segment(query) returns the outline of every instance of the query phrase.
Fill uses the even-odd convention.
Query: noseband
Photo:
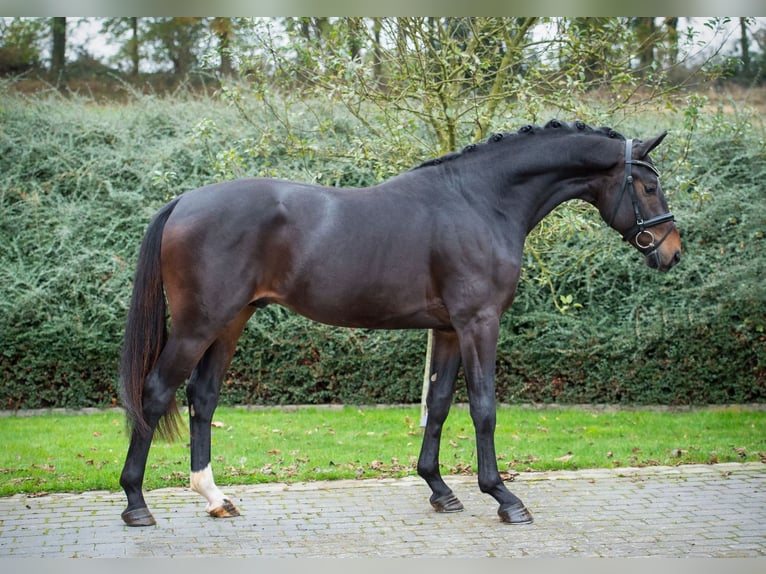
[[[644,220],[639,205],[637,193],[633,184],[632,165],[638,165],[648,168],[659,177],[659,173],[655,166],[647,162],[632,159],[632,139],[627,139],[625,147],[625,178],[617,201],[615,205],[609,222],[611,226],[620,207],[625,190],[629,191],[635,217],[635,224],[623,234],[623,240],[627,241],[634,240],[635,245],[649,256],[657,257],[657,250],[667,237],[674,226],[671,226],[658,243],[649,228],[668,222],[674,221],[674,217],[670,212]]]

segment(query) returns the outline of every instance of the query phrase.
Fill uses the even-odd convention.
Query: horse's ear
[[[639,150],[639,157],[642,158],[647,156],[652,150],[658,146],[667,135],[668,133],[667,131],[663,131],[661,134],[644,142],[641,143]]]

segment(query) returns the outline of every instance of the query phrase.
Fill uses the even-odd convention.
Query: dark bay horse
[[[680,260],[681,242],[649,154],[667,134],[644,141],[627,139],[609,128],[594,129],[581,122],[569,124],[553,120],[543,127],[525,126],[516,133],[495,134],[487,142],[432,160],[378,185],[362,189],[339,189],[272,179],[245,179],[206,186],[183,194],[162,208],[149,225],[139,254],[121,361],[123,400],[131,427],[130,445],[120,481],[129,503],[121,518],[131,527],[155,524],[141,491],[153,433],[172,434],[178,415],[174,393],[186,379],[191,439],[191,488],[208,499],[207,512],[216,517],[238,516],[238,510],[215,484],[211,468],[211,422],[222,380],[246,321],[260,308],[277,303],[316,321],[338,326],[383,329],[431,329],[433,334],[427,421],[417,468],[433,492],[430,501],[435,511],[461,511],[462,505],[439,475],[440,434],[450,407],[459,365],[464,367],[477,447],[479,488],[497,499],[501,521],[515,524],[532,523],[531,513],[500,479],[495,452],[495,361],[500,317],[511,305],[520,275],[525,237],[543,217],[564,201],[581,198],[597,207],[603,219],[644,255],[649,266],[666,272]]]

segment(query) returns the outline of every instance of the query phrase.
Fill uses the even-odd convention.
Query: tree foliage
[[[41,65],[41,59],[40,41],[46,32],[45,20],[36,18],[0,18],[0,74],[16,74],[25,72]]]
[[[601,64],[622,66],[641,75],[671,71],[676,78],[685,76],[702,64],[687,58],[725,39],[725,27],[733,18],[697,19],[696,29],[687,24],[692,20],[675,17],[591,18],[496,18],[474,17],[409,18],[311,17],[267,18],[183,17],[114,17],[106,18],[69,18],[67,24],[73,30],[99,23],[101,40],[110,45],[122,45],[113,63],[135,75],[141,61],[145,70],[171,68],[182,74],[195,70],[194,63],[219,61],[214,67],[224,75],[256,68],[271,74],[275,54],[269,50],[297,44],[284,61],[294,60],[295,72],[321,72],[330,59],[343,66],[350,62],[373,67],[373,75],[383,81],[386,65],[394,77],[404,51],[409,59],[456,64],[461,71],[451,70],[439,80],[445,89],[467,69],[466,81],[493,80],[475,72],[491,70],[503,78],[506,69],[522,76],[541,63],[547,69],[569,70],[578,78],[597,79],[602,76]],[[14,67],[4,67],[6,73],[26,67],[43,65],[42,54],[51,52],[53,29],[50,18],[0,18],[0,54],[14,62]],[[765,52],[761,41],[764,31],[758,18],[738,18],[737,24],[738,48],[727,48],[729,55],[713,53],[715,61],[738,58],[728,70],[753,80]],[[699,36],[700,21],[714,33],[715,40],[703,43]],[[72,58],[88,51],[68,40],[66,49]],[[501,88],[503,84],[491,81],[482,86]],[[303,44],[315,49],[316,54],[308,54]],[[470,129],[480,134],[481,124]]]
[[[524,117],[537,122],[543,110],[575,115],[587,121],[597,119],[586,95],[595,93],[606,106],[601,112],[607,115],[653,101],[668,93],[667,73],[682,63],[667,57],[678,52],[678,38],[671,25],[658,29],[644,25],[632,25],[633,18],[573,18],[403,17],[366,19],[359,18],[287,20],[288,42],[274,30],[278,24],[271,20],[250,20],[251,31],[242,35],[256,39],[248,51],[257,84],[266,81],[285,90],[298,88],[314,96],[331,97],[341,102],[363,123],[372,109],[387,120],[384,125],[397,126],[414,120],[428,128],[428,142],[436,154],[455,150],[459,141],[482,139],[506,123],[508,117]],[[387,136],[370,123],[374,136]]]

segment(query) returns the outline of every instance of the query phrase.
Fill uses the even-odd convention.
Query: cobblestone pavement
[[[0,498],[0,557],[186,557],[209,556],[242,557],[260,556],[277,557],[626,557],[638,556],[683,557],[766,557],[766,465],[758,463],[521,474],[510,486],[524,501],[536,519],[532,526],[508,526],[498,520],[495,501],[479,492],[475,477],[446,477],[467,510],[454,514],[433,513],[427,499],[430,491],[419,478],[234,486],[224,488],[243,512],[240,518],[215,520],[204,513],[204,499],[186,488],[161,489],[148,492],[146,498],[158,524],[149,528],[129,528],[119,519],[125,503],[124,494],[103,491],[80,494],[57,494],[33,498],[22,496]]]

